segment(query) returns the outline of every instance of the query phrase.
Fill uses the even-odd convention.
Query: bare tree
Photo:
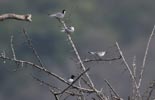
[[[7,56],[3,51],[0,56],[0,57],[3,62],[7,61],[11,61],[16,63],[17,65],[22,67],[26,65],[33,67],[40,70],[45,73],[55,78],[61,82],[64,84],[62,85],[66,85],[68,86],[63,89],[62,89],[58,86],[56,86],[38,78],[32,75],[33,79],[43,84],[48,87],[50,92],[52,93],[55,98],[55,100],[66,100],[69,96],[73,96],[74,97],[78,100],[86,100],[90,96],[86,94],[94,94],[94,97],[91,97],[92,100],[123,100],[123,99],[114,88],[110,83],[109,81],[105,79],[105,82],[109,88],[110,91],[112,91],[110,95],[105,94],[103,88],[102,88],[98,90],[94,84],[89,74],[89,70],[91,70],[91,68],[86,68],[85,65],[87,62],[104,61],[112,61],[120,59],[123,61],[132,81],[131,82],[133,88],[132,89],[132,95],[128,97],[128,100],[145,100],[142,95],[140,89],[142,82],[145,65],[146,60],[149,49],[149,46],[151,42],[151,40],[154,34],[155,26],[154,27],[151,34],[149,39],[147,45],[141,69],[140,78],[136,77],[138,76],[137,74],[136,57],[133,58],[133,62],[132,67],[128,64],[118,43],[117,41],[115,44],[119,52],[119,56],[117,57],[112,58],[108,59],[108,58],[103,59],[102,56],[94,59],[88,59],[82,60],[77,48],[72,38],[72,32],[75,32],[69,30],[69,26],[67,25],[63,19],[61,19],[57,18],[58,22],[62,25],[63,29],[63,32],[65,32],[73,50],[75,54],[80,66],[80,70],[78,75],[71,83],[67,81],[64,77],[59,76],[58,74],[46,69],[45,65],[43,64],[41,59],[37,51],[34,47],[31,39],[25,29],[23,29],[23,33],[27,41],[28,45],[32,50],[33,53],[39,64],[34,63],[30,61],[22,60],[17,57],[14,47],[14,43],[13,41],[14,39],[12,34],[11,36],[10,43],[12,55],[12,57]],[[4,15],[0,15],[0,21],[8,19],[14,19],[26,21],[32,21],[31,18],[31,14],[26,15],[6,14],[2,14]],[[153,81],[153,84],[151,85],[151,89],[148,93],[146,97],[147,97],[147,100],[149,100],[152,95],[155,86]],[[74,84],[77,83],[79,84]],[[88,87],[83,87],[86,86]],[[61,97],[64,96],[63,98]]]

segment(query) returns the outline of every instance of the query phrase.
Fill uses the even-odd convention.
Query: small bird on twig
[[[100,51],[96,52],[88,52],[89,54],[99,56],[97,57],[102,57],[107,53],[104,51]]]
[[[73,75],[72,75],[71,76],[68,80],[69,83],[72,83],[74,80],[75,76]]]
[[[73,26],[68,26],[70,27],[62,28],[61,32],[73,33],[75,30]]]
[[[49,14],[48,13],[49,17],[54,17],[58,19],[63,19],[65,15],[66,11],[65,9],[63,10],[61,11],[63,12],[58,12],[54,14]]]

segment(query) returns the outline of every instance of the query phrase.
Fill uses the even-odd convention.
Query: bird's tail
[[[49,17],[55,17],[57,15],[53,14],[48,14]]]
[[[65,29],[63,28],[59,31],[64,32],[65,32]]]

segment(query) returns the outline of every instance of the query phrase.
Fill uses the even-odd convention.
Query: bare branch
[[[133,69],[133,73],[135,80],[137,78],[136,73],[136,56],[133,57],[132,69],[133,67],[132,71]],[[137,95],[136,90],[137,90],[134,84],[134,82],[132,82],[132,99],[134,99]]]
[[[129,76],[130,75],[133,82],[136,88],[136,92],[139,98],[141,98],[140,92],[135,78],[133,73],[126,60],[120,48],[118,43],[116,41],[116,45],[119,51],[121,56],[122,56],[122,59],[125,64],[125,66],[129,72]]]
[[[13,44],[13,37],[14,39],[13,35],[12,33],[10,42],[11,46],[11,49],[13,57],[13,59],[17,60],[16,59],[16,56]]]
[[[82,70],[85,71],[86,69],[82,61],[77,49],[71,37],[71,34],[69,32],[68,34],[66,30],[66,32],[68,37],[69,42],[70,42],[73,49],[77,57],[77,59],[78,59]],[[88,74],[89,73],[85,73],[88,79],[92,86],[93,88],[94,86],[94,85]],[[64,21],[60,20],[60,22],[64,27],[65,30],[67,27]]]
[[[34,77],[36,76],[31,75],[33,78],[34,79],[39,82],[42,83],[42,84],[47,86],[53,89],[60,90],[60,89],[44,81],[39,79],[40,78]]]
[[[25,29],[23,29],[23,32],[25,36],[27,41],[30,48],[32,49],[33,53],[41,66],[41,67],[45,67],[44,66],[42,62],[41,59],[38,54],[32,43],[32,41],[29,36],[27,32],[26,33]]]
[[[50,92],[54,95],[55,99],[55,100],[59,100],[58,95],[55,95],[57,94],[53,91],[55,90],[50,89]]]
[[[137,70],[136,65],[136,56],[134,56],[133,59],[132,68],[133,66],[133,74],[136,80],[136,68]]]
[[[58,94],[62,94],[74,84],[77,80],[89,70],[89,68],[87,69],[78,76],[70,85],[61,92]]]
[[[41,80],[38,78],[34,76],[32,76],[35,80],[48,87],[52,88],[54,92],[54,88],[55,89],[59,91],[61,90],[61,89],[46,82],[42,80]],[[66,93],[73,96],[73,95],[80,96],[82,96],[80,94],[71,92],[69,91],[65,91],[65,93]],[[56,92],[55,91],[55,93],[56,93]]]
[[[104,80],[105,82],[109,87],[117,98],[121,98],[120,97],[117,92],[116,92],[112,86],[108,81],[109,80],[104,79],[106,80]]]
[[[83,61],[82,61],[77,49],[72,39],[71,34],[67,31],[66,31],[68,39],[70,43],[77,58],[81,67],[82,71],[85,71],[86,69],[86,68],[83,63]],[[100,92],[95,88],[93,83],[88,73],[86,72],[85,74],[89,81],[91,85],[91,88],[94,92],[95,90],[95,92],[99,98],[101,100],[107,100],[107,97],[104,96],[100,94]],[[65,30],[67,27],[67,26],[63,20],[59,19],[58,20],[63,26]]]
[[[3,21],[9,19],[13,19],[18,20],[27,21],[31,22],[32,21],[31,17],[32,19],[32,15],[30,14],[22,15],[11,13],[7,13],[9,14],[4,14],[0,15],[0,21]]]
[[[2,54],[1,52],[2,59],[4,64],[6,63],[6,60],[4,59],[3,58],[7,57],[6,56],[5,50],[3,50]]]
[[[150,99],[152,95],[153,90],[154,92],[155,86],[155,80],[153,80],[149,87],[150,89],[150,91],[149,92],[146,100],[150,100]]]
[[[40,66],[31,62],[22,60],[18,60],[16,59],[15,61],[15,59],[4,56],[0,56],[1,59],[6,60],[12,61],[16,63],[26,64],[38,69],[56,78],[62,82],[68,85],[70,85],[68,82],[61,77],[56,74],[49,71],[47,69]],[[94,92],[94,91],[89,89],[81,88],[77,86],[73,85],[73,88],[81,90],[81,91],[91,93],[89,92]]]
[[[79,91],[79,93],[82,95],[78,97],[79,99],[80,100],[85,100],[85,97],[83,91]],[[78,82],[80,87],[82,87],[81,82],[81,77]]]
[[[138,87],[142,86],[141,85],[141,83],[143,76],[145,65],[148,52],[150,44],[151,41],[154,34],[155,28],[155,24],[154,27],[149,38],[145,52],[142,65],[141,68],[140,76],[138,84]]]
[[[130,75],[136,86],[137,87],[136,79],[135,78],[128,64],[125,59],[123,54],[120,48],[118,43],[116,41],[116,44],[118,48],[119,51],[124,63],[125,63],[126,67],[129,72]]]
[[[84,63],[88,62],[101,61],[113,61],[118,60],[122,58],[121,56],[117,57],[108,59],[104,59],[100,58],[96,59],[86,59],[82,62],[86,62]]]
[[[76,55],[83,70],[85,71],[86,69],[84,65],[78,52],[73,42],[70,34],[67,34],[69,40],[72,46],[72,48],[73,48]],[[87,76],[90,83],[91,83],[92,87],[94,87],[94,85],[87,72],[86,75]]]

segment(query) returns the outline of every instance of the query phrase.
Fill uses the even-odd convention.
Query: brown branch
[[[3,21],[8,19],[12,19],[26,21],[31,22],[32,21],[31,17],[32,19],[32,15],[30,14],[22,15],[11,13],[6,13],[8,14],[4,14],[0,15],[0,21]]]

